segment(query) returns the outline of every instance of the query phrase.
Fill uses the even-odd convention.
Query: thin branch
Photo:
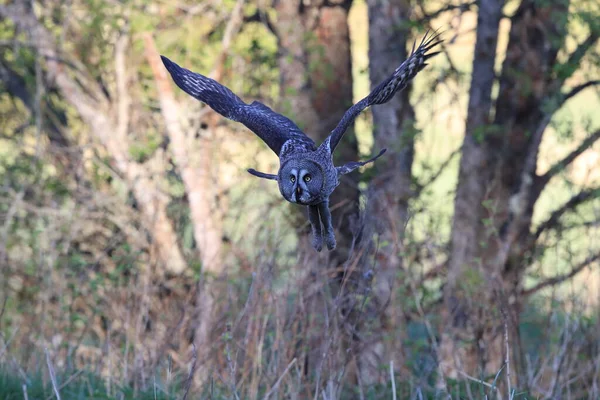
[[[41,150],[41,139],[43,126],[42,109],[42,98],[45,87],[43,80],[42,74],[41,57],[38,51],[35,55],[35,95],[34,112],[36,131],[36,140],[35,149],[36,158],[39,158]]]
[[[563,68],[566,72],[562,74],[559,72],[559,77],[555,79],[546,93],[559,93],[566,80],[571,77],[578,68],[574,68],[579,66],[582,59],[590,48],[595,44],[598,39],[598,35],[596,32],[592,32],[584,42],[580,44],[576,50],[570,55],[568,61],[564,64],[554,67],[560,70],[562,66],[568,66],[568,68]],[[552,105],[550,109],[546,111],[544,116],[539,124],[537,129],[545,130],[551,120],[552,115],[557,111],[570,99],[586,88],[595,85],[600,84],[599,80],[593,80],[577,86],[566,93],[558,96],[563,96],[558,99],[557,103]]]
[[[507,388],[508,394],[508,398],[511,399],[511,384],[510,361],[510,350],[509,339],[508,326],[507,317],[508,316],[504,315],[504,331],[505,349],[506,353],[505,357],[506,373]]]
[[[600,80],[591,80],[580,85],[576,86],[564,95],[563,99],[563,103],[585,89],[592,86],[600,85]]]
[[[590,200],[600,197],[600,187],[590,188],[592,189],[583,190],[569,199],[567,202],[553,212],[548,219],[539,225],[533,237],[536,241],[540,237],[543,232],[556,226],[559,220],[565,213]]]
[[[437,171],[430,176],[424,183],[417,183],[416,196],[417,196],[427,187],[439,178],[441,174],[445,171],[448,166],[457,154],[459,154],[462,149],[462,148],[455,149],[440,166]]]
[[[470,10],[477,2],[475,1],[468,2],[459,4],[447,4],[446,6],[439,9],[429,14],[425,13],[422,18],[418,19],[419,22],[428,22],[436,18],[442,14],[454,10],[458,10],[462,13]]]
[[[282,380],[286,375],[291,367],[296,363],[297,359],[295,357],[288,365],[281,375],[270,390],[267,393],[264,398],[265,400],[269,398],[269,397],[278,387]]]
[[[47,365],[49,372],[53,389],[55,393],[57,400],[61,400],[60,392],[59,391],[57,382],[54,368],[50,358],[50,356],[47,348],[46,347],[45,352]]]
[[[190,390],[194,375],[196,370],[197,360],[198,358],[196,346],[195,344],[192,344],[192,351],[193,349],[192,358],[192,363],[185,385],[185,391],[182,400],[186,400]]]
[[[499,388],[487,382],[477,378],[475,378],[469,375],[462,370],[457,371],[467,379],[477,383],[485,386],[499,393]]]
[[[24,399],[25,400],[29,400],[27,388],[27,385],[24,383],[22,386],[23,393]]]
[[[58,387],[58,390],[61,390],[69,384],[83,373],[83,370],[79,370],[74,373],[64,382]],[[53,396],[51,395],[47,397],[46,400],[51,400]]]
[[[393,359],[391,359],[390,362],[390,368],[389,366],[390,373],[390,377],[392,388],[393,400],[397,400],[396,388],[394,374],[394,368]]]
[[[585,139],[579,146],[560,161],[555,164],[543,175],[537,178],[538,180],[537,184],[544,186],[550,181],[550,179],[559,173],[563,170],[570,164],[580,155],[586,150],[592,146],[596,141],[600,139],[600,129],[599,129]]]
[[[424,273],[416,283],[415,287],[422,287],[425,282],[431,279],[433,279],[439,277],[446,269],[448,264],[448,260],[446,260],[438,264]]]
[[[274,26],[267,13],[258,6],[254,14],[250,15],[244,16],[243,21],[245,23],[254,22],[261,23],[266,26],[266,27],[273,35],[278,36]]]
[[[599,260],[600,260],[600,253],[590,256],[578,264],[568,273],[556,276],[540,283],[529,289],[525,289],[521,292],[521,296],[529,296],[549,286],[554,286],[572,278],[591,264]]]
[[[127,88],[127,72],[126,53],[129,41],[129,37],[125,32],[118,37],[115,46],[115,71],[117,91],[117,108],[118,112],[117,125],[117,130],[116,134],[119,140],[125,143],[129,124],[129,111],[131,100]]]
[[[570,54],[569,59],[565,63],[558,67],[560,69],[561,66],[567,66],[569,67],[564,69],[568,72],[561,76],[560,76],[557,83],[561,86],[569,78],[570,78],[577,68],[573,68],[573,66],[579,66],[582,59],[590,48],[594,46],[599,37],[598,32],[592,31],[588,37]]]
[[[6,243],[8,243],[8,236],[11,225],[13,221],[13,217],[17,214],[18,211],[25,193],[22,189],[18,194],[15,195],[13,200],[8,210],[5,215],[5,220],[1,230],[0,231],[0,238],[2,239],[0,242],[0,262],[8,262],[8,253],[6,247]],[[2,313],[4,313],[4,305],[3,307]]]
[[[217,59],[216,65],[211,74],[211,78],[212,78],[218,81],[222,79],[225,61],[230,49],[232,40],[239,30],[243,22],[243,6],[246,0],[238,0],[235,5],[225,29],[224,35],[222,41],[221,51]]]

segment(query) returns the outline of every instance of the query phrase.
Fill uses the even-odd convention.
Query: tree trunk
[[[444,331],[441,342],[439,360],[442,373],[449,378],[459,378],[461,371],[471,374],[476,371],[479,361],[477,344],[483,333],[482,319],[490,317],[485,306],[492,302],[489,288],[486,283],[491,277],[480,259],[486,243],[486,228],[483,223],[487,212],[485,200],[494,171],[491,151],[485,138],[490,131],[489,125],[492,102],[492,88],[495,77],[494,67],[500,18],[502,14],[503,0],[483,0],[479,3],[474,62],[469,98],[466,130],[460,167],[451,238],[451,251],[444,297],[446,309]],[[470,344],[462,345],[465,340]],[[480,376],[476,373],[472,376]]]
[[[222,229],[219,217],[222,211],[215,209],[214,200],[219,189],[214,183],[211,178],[213,166],[212,159],[212,141],[208,139],[203,140],[198,143],[200,156],[195,157],[189,152],[195,148],[193,134],[185,131],[181,124],[180,111],[181,107],[175,100],[170,80],[163,66],[151,35],[148,33],[144,35],[146,50],[146,56],[152,68],[155,80],[157,84],[162,113],[170,140],[171,150],[185,186],[194,231],[194,235],[199,251],[203,271],[219,276],[223,271],[223,266],[221,258],[222,236]]]
[[[373,220],[366,223],[374,224],[374,230],[378,235],[379,243],[387,243],[378,249],[378,269],[373,290],[377,305],[389,304],[380,316],[381,330],[374,331],[379,337],[371,341],[360,353],[361,381],[366,384],[383,382],[388,379],[386,370],[381,366],[388,366],[391,359],[398,368],[404,365],[401,346],[404,329],[402,310],[402,299],[397,298],[398,293],[394,291],[397,276],[402,267],[401,253],[403,249],[404,228],[408,218],[408,201],[410,197],[410,191],[414,150],[414,111],[409,101],[410,87],[402,91],[389,102],[372,108],[373,122],[374,151],[384,148],[389,149],[384,157],[376,162],[377,176],[372,183],[372,196],[369,206],[372,210]],[[408,15],[411,5],[405,0],[368,0],[369,22],[369,69],[372,88],[390,76],[393,70],[405,60],[407,55],[406,43],[409,32]]]
[[[520,366],[519,353],[518,319],[521,301],[519,297],[524,269],[524,244],[529,234],[534,205],[541,191],[534,183],[538,180],[535,174],[539,146],[550,117],[545,102],[560,91],[561,84],[551,71],[566,34],[568,0],[546,3],[524,0],[512,18],[510,37],[500,79],[500,88],[493,125],[490,120],[491,106],[491,88],[494,78],[493,70],[498,21],[502,5],[498,2],[481,2],[465,139],[457,189],[452,237],[452,247],[445,296],[447,328],[442,341],[441,367],[450,377],[457,377],[461,370],[469,374],[496,374],[506,360],[505,329],[512,345],[511,363],[515,369]],[[462,345],[463,339],[477,344]],[[517,378],[519,374],[513,370],[512,378]]]

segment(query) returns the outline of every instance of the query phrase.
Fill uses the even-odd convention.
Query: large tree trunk
[[[442,368],[453,378],[462,371],[474,375],[496,373],[507,359],[504,338],[505,332],[514,351],[510,359],[514,368],[520,365],[519,354],[518,318],[521,302],[519,297],[524,269],[524,244],[529,236],[534,205],[542,189],[535,174],[539,145],[550,118],[545,101],[560,92],[561,82],[553,76],[552,67],[565,38],[569,1],[565,0],[549,3],[524,0],[513,17],[508,47],[500,79],[500,87],[493,126],[490,120],[491,102],[491,87],[493,82],[497,27],[502,4],[497,1],[480,2],[473,74],[465,139],[457,189],[452,237],[452,247],[445,296],[448,328],[442,339]],[[476,344],[464,345],[465,340]]]
[[[480,258],[486,231],[483,221],[486,215],[485,200],[494,171],[488,142],[485,138],[489,126],[492,103],[492,88],[495,77],[494,67],[500,18],[502,14],[503,0],[482,0],[479,4],[475,50],[468,108],[466,130],[459,173],[459,181],[456,194],[447,282],[445,288],[446,324],[440,348],[440,366],[443,374],[452,378],[460,378],[460,370],[471,374],[478,369],[478,349],[476,345],[482,333],[476,324],[480,324],[483,318],[489,318],[488,308],[484,306],[492,302],[490,286],[484,280],[490,278]],[[462,346],[463,339],[471,344]]]
[[[398,292],[394,290],[398,273],[402,268],[402,260],[400,256],[403,249],[404,228],[408,218],[408,203],[410,192],[414,146],[414,111],[409,101],[410,87],[400,93],[387,103],[372,108],[373,122],[374,150],[387,148],[388,152],[376,165],[378,173],[372,184],[371,197],[369,206],[373,220],[367,222],[374,225],[374,231],[378,234],[380,243],[385,243],[378,251],[379,268],[377,272],[373,293],[379,306],[388,305],[380,316],[381,330],[374,330],[379,337],[369,340],[370,344],[362,349],[360,356],[361,379],[365,384],[384,381],[388,378],[383,366],[388,364],[391,359],[398,368],[404,365],[401,345],[404,329],[402,313],[402,299],[396,298]],[[409,31],[408,16],[411,6],[407,0],[368,0],[369,22],[369,74],[372,88],[388,77],[394,69],[404,61],[407,55],[406,43]]]

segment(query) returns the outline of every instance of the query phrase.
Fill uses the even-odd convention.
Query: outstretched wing
[[[314,142],[307,136],[289,119],[282,115],[275,112],[265,105],[257,101],[247,104],[226,87],[214,80],[181,67],[166,57],[161,56],[163,63],[177,85],[188,94],[205,103],[218,113],[229,119],[242,123],[258,136],[278,155],[284,143],[291,139],[305,144],[310,147],[315,147]]]
[[[434,32],[430,35],[428,31],[415,51],[415,43],[409,57],[395,70],[393,74],[375,88],[368,96],[357,103],[347,110],[339,123],[329,136],[331,152],[333,152],[345,132],[355,119],[363,110],[372,105],[386,103],[399,91],[405,88],[410,81],[427,65],[426,61],[440,52],[429,53],[427,52],[442,42],[438,33]]]

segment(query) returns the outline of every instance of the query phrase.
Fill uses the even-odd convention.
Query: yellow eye
[[[294,176],[290,176],[290,180],[293,184],[295,182],[296,178]]]
[[[303,179],[304,179],[305,182],[309,182],[311,180],[311,176],[309,175],[305,175]]]

